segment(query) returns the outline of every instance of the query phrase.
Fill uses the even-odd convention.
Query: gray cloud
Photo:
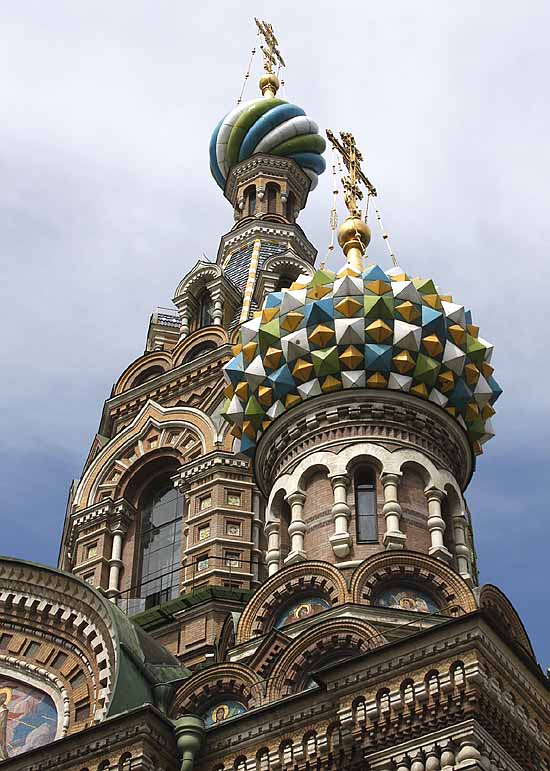
[[[431,276],[471,308],[484,336],[495,343],[496,375],[505,388],[496,421],[498,435],[479,463],[479,479],[487,467],[493,481],[510,468],[510,453],[493,447],[518,448],[518,469],[528,464],[543,479],[547,470],[546,431],[550,409],[545,332],[549,285],[547,191],[550,174],[547,85],[549,6],[544,2],[424,2],[414,3],[244,2],[239,5],[133,0],[4,3],[0,13],[4,42],[1,48],[0,219],[5,286],[2,397],[5,408],[3,484],[8,500],[33,471],[26,466],[57,453],[65,461],[58,478],[76,476],[112,383],[129,362],[142,353],[149,314],[156,305],[167,305],[179,280],[203,252],[214,257],[221,234],[232,225],[231,211],[208,173],[207,147],[211,129],[237,98],[255,34],[252,16],[264,16],[273,22],[287,61],[286,93],[323,126],[353,130],[367,157],[366,169],[379,188],[381,211],[402,267],[413,274]],[[329,240],[330,175],[326,173],[300,221],[323,257]],[[513,539],[523,501],[520,482],[507,488],[507,505],[500,508],[481,482],[473,482],[471,497],[501,516]],[[56,528],[62,519],[61,498],[45,504],[39,490],[29,490],[19,516],[35,517],[37,501]],[[15,528],[2,538],[4,551],[20,553],[22,536]],[[374,229],[371,257],[387,265],[385,249]],[[544,519],[543,505],[530,500],[530,512],[538,526]]]

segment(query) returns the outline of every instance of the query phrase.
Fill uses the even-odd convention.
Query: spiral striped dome
[[[255,154],[262,153],[293,158],[311,180],[311,190],[317,185],[318,177],[325,169],[326,165],[322,155],[326,145],[316,123],[306,115],[303,109],[278,98],[260,97],[240,104],[222,119],[213,132],[210,143],[210,169],[217,183],[223,190],[228,175],[232,167]]]

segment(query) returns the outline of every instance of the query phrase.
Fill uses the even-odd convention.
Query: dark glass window
[[[211,326],[213,321],[212,313],[213,305],[211,297],[209,293],[205,291],[201,296],[200,305],[199,323],[201,327]]]
[[[179,573],[181,534],[183,515],[183,497],[172,485],[169,479],[164,478],[153,485],[142,498],[141,511],[140,574],[140,587],[139,596],[146,600],[145,607],[151,607],[173,598],[179,593]]]
[[[355,475],[356,516],[357,538],[358,542],[378,542],[378,537],[377,515],[376,498],[376,482],[373,470],[368,468],[360,468]]]
[[[267,209],[268,213],[276,213],[277,207],[277,194],[278,190],[275,185],[271,184],[267,186]]]
[[[248,208],[248,215],[253,216],[256,211],[256,191],[255,187],[251,187],[247,190]]]

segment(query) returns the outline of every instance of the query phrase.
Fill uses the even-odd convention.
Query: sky
[[[494,372],[504,390],[494,420],[497,436],[487,445],[467,494],[474,521],[481,580],[499,585],[522,616],[543,668],[550,666],[548,519],[550,376],[546,336],[550,287],[548,195],[550,172],[548,81],[550,5],[545,1],[411,0],[344,2],[188,2],[172,0],[49,0],[6,1],[0,9],[3,42],[0,48],[0,245],[2,257],[2,428],[0,444],[0,553],[55,565],[70,481],[78,476],[98,425],[103,402],[122,370],[143,352],[149,316],[156,306],[168,306],[179,281],[199,257],[215,257],[220,237],[232,226],[232,212],[208,170],[208,141],[215,124],[237,101],[255,38],[254,14],[273,23],[286,62],[285,97],[304,107],[323,129],[352,130],[366,159],[364,168],[379,190],[379,208],[400,265],[411,274],[431,277],[471,309],[483,337],[495,343]],[[299,221],[324,258],[330,237],[331,178],[325,173]],[[369,258],[390,267],[384,245],[374,225]],[[244,97],[255,96],[259,53]]]

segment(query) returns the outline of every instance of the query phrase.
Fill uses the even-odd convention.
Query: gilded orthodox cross
[[[347,176],[342,177],[342,183],[344,190],[344,197],[346,205],[351,216],[361,217],[357,202],[363,200],[363,193],[359,184],[361,181],[368,190],[369,195],[376,196],[377,192],[373,185],[361,170],[362,153],[357,146],[354,136],[349,132],[340,132],[340,142],[331,130],[327,129],[326,134],[333,147],[338,151],[348,172]]]
[[[263,38],[264,44],[260,46],[264,57],[264,69],[266,73],[273,74],[274,67],[284,67],[285,63],[278,48],[279,44],[277,39],[274,34],[272,25],[255,17],[255,21],[259,32]]]

